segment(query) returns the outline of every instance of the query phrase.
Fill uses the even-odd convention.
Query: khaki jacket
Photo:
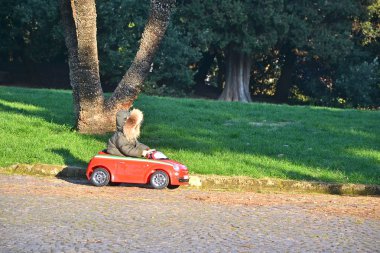
[[[149,149],[149,147],[137,141],[140,133],[140,126],[143,119],[143,115],[141,111],[135,109],[130,112],[124,110],[117,113],[117,121],[116,119],[117,130],[109,140],[107,147],[107,153],[114,155],[125,156],[142,157],[143,151]]]

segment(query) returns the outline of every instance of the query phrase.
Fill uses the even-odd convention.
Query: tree
[[[51,62],[62,57],[64,50],[64,46],[63,37],[60,31],[59,20],[59,13],[58,4],[54,1],[46,1],[43,5],[40,0],[2,0],[0,11],[0,63],[30,63]]]
[[[73,91],[74,108],[76,120],[76,127],[82,133],[103,133],[115,130],[115,115],[118,110],[130,108],[140,91],[143,82],[149,72],[155,54],[168,26],[171,13],[175,5],[175,0],[151,0],[149,17],[140,41],[140,46],[133,61],[110,98],[105,99],[101,85],[99,71],[98,54],[96,34],[97,33],[96,18],[97,14],[95,4],[95,0],[83,0],[79,1],[73,0],[61,0],[61,12],[63,23],[65,30],[65,40],[68,51],[68,59],[70,71],[70,81]]]
[[[222,51],[224,56],[225,64],[225,70],[225,82],[223,91],[220,97],[221,100],[232,101],[251,102],[249,82],[250,84],[251,70],[252,62],[256,56],[267,52],[274,46],[278,39],[279,35],[285,32],[286,28],[281,21],[282,16],[283,1],[279,0],[259,1],[260,0],[248,1],[220,0],[216,1],[206,0],[196,0],[192,1],[186,1],[180,9],[183,13],[182,18],[183,22],[194,36],[194,41],[204,53],[210,50]]]
[[[359,26],[362,34],[362,41],[363,45],[369,45],[373,44],[374,50],[379,50],[380,46],[380,2],[375,0],[368,0],[367,3],[365,16],[362,21],[361,21]]]
[[[297,57],[307,58],[312,61],[318,60],[324,62],[325,68],[329,65],[335,65],[340,62],[344,62],[346,58],[351,52],[353,45],[351,30],[353,18],[359,14],[360,7],[355,0],[330,1],[320,0],[315,0],[311,1],[307,0],[286,0],[284,11],[284,22],[287,22],[288,31],[279,40],[276,46],[280,53],[280,62],[282,63],[281,74],[277,82],[275,94],[275,99],[279,102],[287,102],[290,95],[290,90],[294,82],[293,76],[295,75],[297,61]]]

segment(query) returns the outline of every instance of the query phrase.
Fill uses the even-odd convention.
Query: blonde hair
[[[128,142],[135,142],[140,135],[140,127],[143,120],[143,114],[140,110],[136,109],[133,109],[130,114],[130,115],[127,120],[126,120],[123,128],[123,132]]]

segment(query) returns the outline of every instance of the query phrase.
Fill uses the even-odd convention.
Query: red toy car
[[[86,173],[87,178],[94,186],[104,186],[110,183],[114,184],[125,183],[150,184],[153,188],[162,189],[167,187],[172,189],[177,188],[181,185],[187,185],[189,181],[189,174],[186,166],[176,161],[168,159],[165,155],[160,152],[156,151],[150,154],[148,159],[140,158],[119,156],[111,155],[103,151],[101,151],[92,158],[88,165]]]

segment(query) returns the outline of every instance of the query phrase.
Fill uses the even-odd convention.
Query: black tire
[[[93,185],[99,187],[108,185],[108,184],[110,181],[110,175],[108,171],[106,169],[102,168],[99,168],[95,169],[91,175],[91,176],[90,180]]]
[[[150,184],[153,188],[158,189],[162,189],[166,188],[169,184],[169,177],[165,172],[161,171],[157,171],[153,173],[150,178]]]
[[[172,189],[173,190],[179,188],[180,185],[170,185],[170,183],[167,187],[168,189]]]

